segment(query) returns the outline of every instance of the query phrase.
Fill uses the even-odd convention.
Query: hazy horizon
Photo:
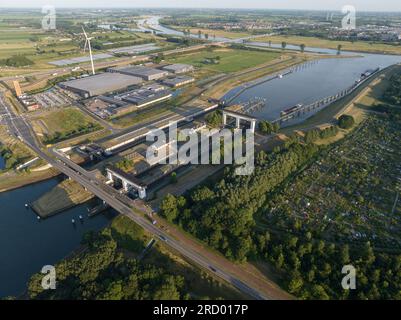
[[[316,0],[307,0],[303,1],[295,0],[273,1],[250,0],[245,3],[241,0],[220,0],[217,5],[214,0],[205,0],[201,1],[189,0],[177,0],[173,1],[157,0],[137,0],[134,5],[131,0],[117,0],[113,1],[113,5],[110,5],[110,1],[102,0],[89,0],[85,1],[85,5],[82,5],[82,1],[78,0],[18,0],[3,0],[0,6],[2,8],[37,8],[46,5],[52,5],[62,8],[117,8],[169,9],[249,9],[253,10],[257,9],[274,10],[302,10],[331,11],[340,11],[343,5],[354,5],[357,11],[390,12],[401,12],[401,6],[398,0],[391,0],[383,1],[379,3],[374,0],[355,0],[351,1],[327,0],[323,2]]]

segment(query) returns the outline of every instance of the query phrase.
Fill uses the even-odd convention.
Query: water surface
[[[77,248],[78,248],[84,233],[90,230],[98,230],[106,226],[110,220],[105,216],[99,215],[91,219],[87,218],[87,209],[85,205],[78,206],[62,213],[44,220],[38,221],[36,215],[29,209],[25,208],[25,204],[33,201],[56,185],[60,181],[57,179],[50,180],[7,192],[0,193],[0,297],[20,294],[25,290],[27,282],[32,274],[40,271],[45,264],[54,264]],[[83,223],[79,223],[79,214],[84,217]],[[74,225],[70,222],[73,218],[78,222]]]

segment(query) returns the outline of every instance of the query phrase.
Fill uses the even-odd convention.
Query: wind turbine
[[[95,75],[94,63],[93,61],[91,45],[90,39],[91,40],[94,38],[88,38],[88,37],[85,31],[83,25],[82,27],[83,33],[85,37],[84,53],[86,50],[87,46],[88,46],[92,70],[92,74]]]

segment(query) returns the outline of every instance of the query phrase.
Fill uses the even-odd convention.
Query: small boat
[[[37,216],[37,220],[40,220],[42,218],[39,216]]]
[[[29,208],[29,206],[26,202],[25,207],[28,208]]]
[[[280,74],[279,73],[278,78],[282,79],[284,77],[282,76],[284,75]]]
[[[71,220],[72,224],[75,224],[75,220],[73,219]]]

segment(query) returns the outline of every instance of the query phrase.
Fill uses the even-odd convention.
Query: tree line
[[[259,152],[256,157],[254,173],[248,176],[235,176],[232,167],[226,167],[222,178],[217,182],[203,185],[179,197],[167,194],[160,207],[160,214],[168,220],[175,223],[230,259],[239,262],[261,260],[269,263],[280,276],[280,284],[291,293],[302,299],[401,299],[401,255],[394,255],[375,251],[368,241],[361,248],[351,248],[346,244],[329,242],[321,238],[319,232],[298,218],[291,216],[271,221],[268,226],[258,223],[258,216],[273,211],[273,204],[269,202],[272,195],[277,194],[300,172],[319,157],[320,153],[329,147],[318,146],[311,142],[316,134],[313,130],[310,136],[304,140],[294,137],[270,154]],[[357,269],[357,290],[344,290],[341,285],[341,281],[344,276],[341,272],[342,266],[350,263]],[[333,126],[319,132],[318,137],[326,137],[336,134],[338,128]]]
[[[111,235],[111,231],[108,227],[98,234],[93,232],[86,234],[83,243],[87,248],[84,252],[69,259],[65,259],[56,265],[57,290],[44,290],[41,284],[44,274],[35,274],[28,283],[28,295],[30,299],[80,299],[122,300],[126,299],[143,300],[188,299],[188,288],[185,288],[183,277],[170,273],[160,267],[142,263],[135,259],[125,257],[117,248],[117,243]]]

